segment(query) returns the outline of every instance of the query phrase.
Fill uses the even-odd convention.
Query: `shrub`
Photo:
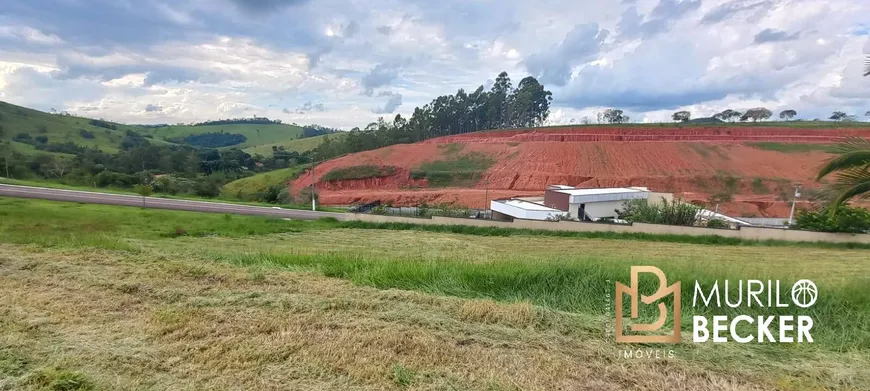
[[[33,137],[26,133],[17,133],[13,138],[14,141],[25,143],[32,143]]]
[[[211,198],[217,197],[220,193],[221,187],[220,183],[212,178],[203,177],[195,180],[194,185],[194,194],[198,196],[204,197]]]
[[[116,130],[117,129],[116,125],[113,124],[109,122],[102,120],[93,119],[89,121],[90,125],[103,128],[106,129]]]
[[[754,178],[752,182],[752,189],[753,193],[758,194],[764,194],[769,192],[769,190],[761,178]]]
[[[623,210],[617,211],[620,218],[631,222],[655,224],[694,226],[697,220],[697,215],[700,208],[694,205],[685,202],[680,199],[670,202],[664,200],[659,204],[654,204],[650,205],[647,200],[643,199],[626,201],[623,205]]]
[[[48,137],[46,136],[37,136],[32,139],[37,143],[42,144],[47,144],[48,142]]]
[[[37,132],[41,134],[44,134],[48,132],[47,126],[44,124],[40,124],[42,125],[37,126]]]
[[[548,216],[546,220],[549,221],[553,222],[564,221],[569,221],[573,220],[573,219],[570,213],[566,213],[564,214],[557,214]]]
[[[80,134],[82,138],[87,139],[91,139],[95,138],[95,136],[93,132],[88,131],[84,129],[80,129]]]
[[[144,197],[150,196],[153,192],[153,188],[148,185],[138,184],[133,187],[133,191],[140,195]]]
[[[308,187],[300,190],[297,195],[294,199],[297,204],[311,204],[312,194],[311,189]],[[319,201],[319,194],[315,192],[314,195],[314,199]]]
[[[463,186],[472,185],[475,180],[481,177],[486,170],[495,162],[488,154],[473,152],[451,160],[442,160],[434,161],[422,164],[419,170],[414,170],[422,174],[412,172],[412,178],[417,179],[421,179],[425,177],[431,187]]]
[[[712,218],[707,221],[706,226],[708,228],[726,229],[730,228],[730,225],[724,220],[717,218]]]
[[[793,227],[793,229],[822,232],[847,233],[866,233],[870,232],[870,213],[867,209],[843,205],[838,208],[836,212],[832,215],[827,210],[815,211],[805,211],[799,212]]]
[[[363,179],[390,176],[395,174],[395,167],[390,166],[382,167],[374,165],[360,165],[347,167],[337,168],[330,171],[321,178],[324,181],[331,181],[348,180]]]

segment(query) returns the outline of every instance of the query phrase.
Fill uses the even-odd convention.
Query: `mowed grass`
[[[0,247],[0,294],[9,299],[0,304],[0,351],[10,356],[8,383],[36,389],[23,379],[49,370],[78,376],[96,388],[193,389],[191,379],[205,379],[194,388],[295,389],[578,389],[649,389],[671,386],[683,389],[867,389],[870,342],[868,261],[866,251],[812,247],[704,245],[647,240],[545,236],[524,232],[497,236],[368,226],[327,221],[305,222],[37,201],[0,199],[0,243],[15,243]],[[730,279],[782,279],[787,291],[794,280],[809,277],[820,286],[819,302],[808,312],[817,320],[814,344],[717,344],[638,347],[676,349],[677,359],[669,361],[617,359],[621,347],[605,335],[612,305],[603,300],[617,280],[627,283],[630,265],[655,265],[683,284],[684,320],[691,312],[691,282]],[[753,315],[784,314],[784,310],[742,307],[740,312]],[[652,291],[652,281],[643,280],[642,291]],[[48,355],[59,344],[69,347]],[[107,235],[123,245],[103,241]],[[181,226],[187,234],[173,234]]]
[[[289,142],[298,138],[302,135],[302,128],[298,126],[285,124],[230,124],[226,125],[218,125],[198,126],[178,125],[156,128],[140,128],[140,133],[153,135],[155,139],[171,140],[177,138],[183,138],[190,135],[206,133],[226,133],[241,134],[246,137],[246,142],[239,144],[222,148],[221,149],[235,148],[243,149],[260,146],[278,144],[285,142]]]

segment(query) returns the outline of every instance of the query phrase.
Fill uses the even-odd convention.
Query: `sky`
[[[792,108],[803,119],[827,118],[834,109],[862,117],[870,110],[870,77],[862,77],[864,56],[870,53],[870,2],[853,0],[383,0],[379,1],[339,0],[4,0],[0,12],[0,100],[47,111],[51,109],[127,123],[170,124],[229,118],[263,116],[289,123],[316,124],[344,129],[363,127],[379,117],[407,116],[437,96],[490,85],[500,72],[507,71],[515,85],[525,76],[534,76],[554,94],[548,124],[579,123],[610,107],[623,109],[636,122],[668,122],[673,111],[688,110],[697,118],[724,110],[766,107],[775,113]]]

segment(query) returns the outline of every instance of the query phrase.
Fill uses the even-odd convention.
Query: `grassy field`
[[[191,126],[172,126],[157,128],[140,128],[140,133],[153,135],[155,139],[161,139],[168,140],[196,134],[209,133],[231,133],[244,135],[247,139],[244,143],[222,148],[222,149],[233,148],[245,149],[260,146],[277,144],[295,140],[302,135],[302,127],[284,124],[231,124],[227,125]],[[268,147],[269,153],[271,153],[271,147]]]
[[[3,130],[0,134],[0,140],[12,142],[15,150],[28,155],[40,152],[31,145],[12,141],[16,134],[25,133],[33,137],[46,136],[49,143],[59,143],[72,142],[78,145],[98,148],[108,153],[117,152],[126,132],[130,130],[150,137],[149,142],[159,145],[171,144],[167,139],[209,132],[221,132],[243,134],[247,139],[245,143],[223,148],[240,148],[251,154],[258,153],[264,156],[272,155],[271,145],[283,145],[287,150],[301,152],[315,148],[322,140],[322,136],[299,139],[302,133],[302,127],[285,124],[269,124],[263,125],[247,124],[200,126],[190,126],[186,125],[152,128],[114,123],[115,130],[89,125],[89,118],[52,114],[10,104],[0,101],[0,126]],[[92,133],[94,138],[82,137],[82,130]],[[330,137],[341,137],[340,133]]]
[[[72,142],[81,146],[96,147],[108,153],[117,152],[127,130],[139,131],[137,127],[119,124],[115,124],[115,130],[94,126],[89,124],[90,119],[79,117],[52,114],[0,102],[0,127],[4,128],[0,135],[0,140],[11,141],[17,134],[22,133],[28,134],[33,137],[42,136],[47,137],[49,143],[61,143]],[[38,152],[34,147],[28,144],[13,142],[13,148],[25,154],[33,154]],[[92,133],[94,138],[86,138],[82,136],[82,130]],[[148,140],[158,144],[167,144],[161,140]]]
[[[264,156],[270,156],[272,153],[272,146],[283,146],[287,152],[288,151],[303,152],[314,149],[322,143],[324,138],[328,136],[332,140],[336,140],[342,137],[346,133],[337,133],[335,134],[325,135],[293,140],[270,144],[266,144],[254,147],[244,149],[244,151],[252,155],[256,154],[260,154]]]
[[[671,388],[694,390],[780,389],[784,390],[867,389],[870,385],[870,263],[864,250],[674,243],[644,239],[580,238],[534,235],[529,232],[493,236],[357,225],[326,220],[310,222],[0,198],[0,327],[0,389],[42,390],[177,389],[384,389],[513,390],[586,389],[605,390]],[[726,278],[814,279],[821,293],[812,315],[820,320],[813,344],[679,344],[672,360],[619,359],[620,348],[605,332],[610,314],[603,299],[615,280],[627,282],[629,265],[652,264],[684,283],[683,301],[692,300],[686,280],[710,281]],[[766,314],[765,309],[743,308],[750,315]]]
[[[287,168],[275,170],[236,180],[223,186],[221,194],[225,197],[230,197],[238,199],[251,199],[256,193],[265,191],[270,187],[276,185],[286,185],[287,182],[297,177],[306,167],[304,166],[295,166]]]

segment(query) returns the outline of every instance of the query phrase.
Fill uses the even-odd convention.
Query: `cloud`
[[[473,89],[505,70],[517,81],[529,75],[537,77],[554,95],[552,119],[558,121],[592,115],[602,106],[618,106],[631,112],[632,118],[666,119],[668,113],[681,108],[699,114],[755,106],[792,108],[810,117],[825,117],[838,108],[854,113],[867,102],[870,78],[860,76],[863,46],[868,42],[866,15],[870,12],[869,2],[850,0],[652,0],[633,1],[551,0],[545,4],[514,0],[388,0],[372,3],[351,0],[293,1],[196,0],[82,1],[31,0],[5,3],[0,20],[0,100],[42,109],[57,108],[132,123],[178,123],[252,114],[289,120],[303,112],[309,122],[347,128],[364,125],[382,114],[409,113],[438,96]],[[163,110],[145,111],[150,104]]]
[[[240,8],[246,10],[256,12],[266,12],[275,11],[285,7],[300,5],[308,2],[308,0],[230,0]]]
[[[770,0],[764,0],[760,1],[754,0],[734,0],[716,7],[709,11],[701,20],[701,24],[715,24],[737,16],[749,16],[746,14],[762,15],[767,13],[774,5],[774,1]]]
[[[364,90],[364,94],[368,96],[372,95],[374,89],[387,85],[398,77],[401,69],[401,65],[397,63],[381,63],[372,68],[361,80],[361,84]]]
[[[395,112],[398,107],[402,105],[403,96],[399,93],[387,92],[382,92],[377,95],[380,96],[384,96],[388,97],[387,101],[383,105],[376,108],[372,113],[379,114],[391,114]]]
[[[146,112],[159,112],[163,110],[163,109],[161,106],[152,104],[148,104],[145,109]]]
[[[311,101],[307,101],[300,107],[295,110],[295,114],[303,114],[311,112],[323,112],[327,109],[323,103],[314,103]],[[289,110],[285,109],[285,113],[290,113]]]
[[[755,35],[754,40],[754,44],[761,44],[770,42],[774,42],[789,41],[798,39],[801,33],[797,32],[792,34],[789,34],[785,31],[767,28]]]
[[[682,18],[687,14],[698,9],[701,4],[701,0],[685,0],[681,1],[673,0],[661,0],[651,11],[647,20],[645,20],[644,16],[639,14],[635,6],[630,6],[624,11],[618,24],[619,33],[621,38],[635,38],[639,37],[648,38],[668,31],[672,23]]]
[[[595,57],[601,49],[603,43],[609,34],[607,30],[600,29],[597,23],[577,24],[567,35],[562,42],[545,51],[529,55],[523,62],[527,70],[540,79],[542,83],[550,83],[559,86],[564,86],[570,79],[573,67],[586,62]]]

